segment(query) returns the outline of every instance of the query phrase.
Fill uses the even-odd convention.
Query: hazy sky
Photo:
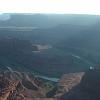
[[[95,14],[100,15],[100,0],[0,0],[0,13],[60,13],[75,14]]]

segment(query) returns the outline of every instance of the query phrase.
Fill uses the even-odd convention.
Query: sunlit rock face
[[[32,98],[37,97],[39,98],[44,97],[45,99],[46,90],[42,81],[36,78],[31,74],[28,74],[23,72],[13,71],[14,72],[9,71],[5,71],[5,72],[0,73],[0,100],[32,100]]]
[[[9,67],[6,67],[9,69],[1,72],[0,73],[0,100],[59,100],[59,98],[67,92],[67,93],[71,91],[70,90],[74,87],[79,84],[84,74],[83,72],[81,73],[76,73],[66,74],[62,76],[60,80],[59,80],[57,84],[53,83],[54,85],[52,86],[50,81],[46,81],[46,80],[44,81],[38,77],[34,77],[36,76],[32,74],[31,73],[15,71],[13,70]]]

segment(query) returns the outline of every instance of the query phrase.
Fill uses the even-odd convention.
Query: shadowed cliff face
[[[82,79],[81,83],[72,89],[67,93],[64,94],[61,98],[61,100],[100,100],[100,94],[99,96],[100,90],[100,70],[91,70],[87,72],[86,72]]]

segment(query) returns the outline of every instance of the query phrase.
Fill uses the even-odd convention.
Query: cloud
[[[6,14],[0,13],[0,21],[5,21],[10,19],[10,14]]]

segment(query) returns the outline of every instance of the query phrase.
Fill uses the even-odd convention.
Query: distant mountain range
[[[10,14],[10,19],[9,19],[5,21],[0,21],[0,34],[1,50],[2,50],[1,54],[3,55],[0,59],[0,64],[5,66],[8,65],[12,66],[12,65],[16,66],[20,66],[26,69],[33,70],[40,73],[52,76],[58,76],[64,73],[74,72],[87,70],[91,66],[95,67],[99,67],[100,61],[100,51],[99,53],[100,47],[99,48],[100,40],[100,16],[80,15],[53,15],[29,14],[31,15],[23,14]],[[46,45],[51,47],[53,47],[45,50],[41,50],[41,52],[32,52],[34,47],[35,51],[37,48],[32,46],[35,45]],[[11,46],[14,42],[13,48],[9,47],[10,44]],[[11,56],[5,57],[9,54]],[[42,69],[40,71],[40,68],[44,68]],[[11,53],[6,54],[8,53],[7,52]],[[1,46],[4,45],[6,46]]]
[[[22,26],[26,27],[24,26],[29,27],[29,26],[32,27],[47,28],[48,28],[56,26],[60,24],[64,24],[79,25],[84,25],[82,26],[86,25],[87,26],[92,25],[96,23],[100,20],[100,16],[92,15],[78,15],[72,14],[72,15],[70,14],[2,14],[4,15],[0,15],[1,16],[4,16],[2,17],[1,17],[0,26],[21,26],[22,28]],[[8,19],[8,20],[3,20],[3,18],[4,18],[7,17]],[[9,15],[9,19],[8,16],[8,15]]]

